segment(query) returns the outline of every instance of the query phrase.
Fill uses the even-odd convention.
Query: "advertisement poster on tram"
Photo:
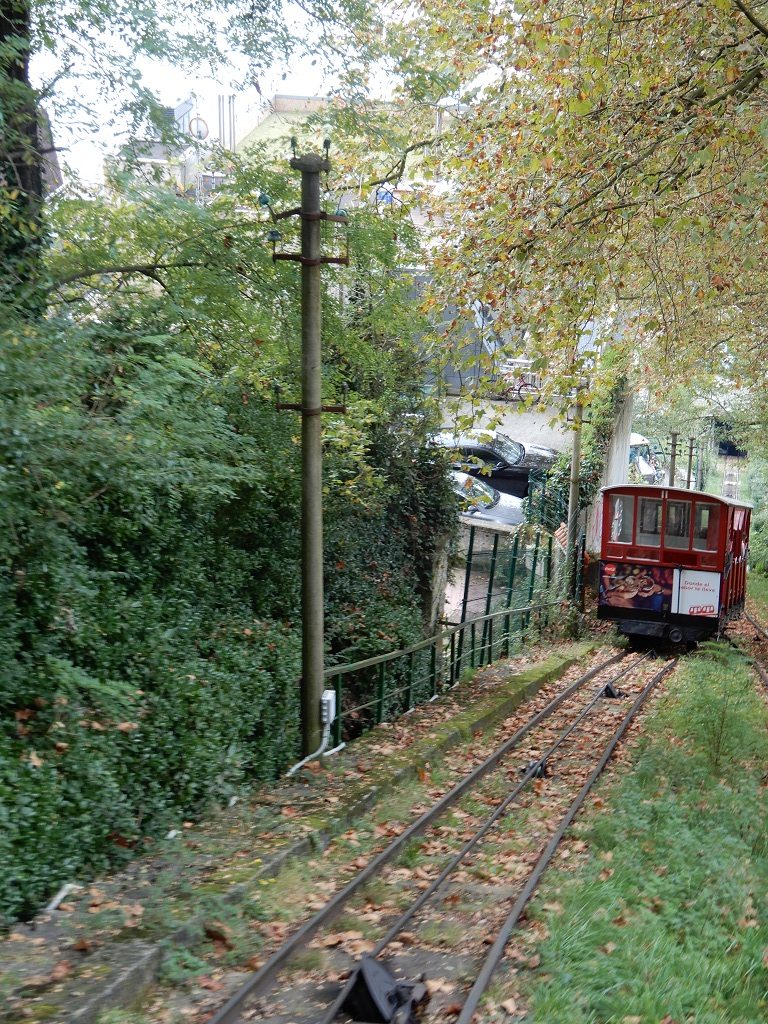
[[[663,612],[671,610],[673,597],[674,569],[669,567],[632,565],[603,561],[600,566],[599,604],[616,608],[641,609]]]
[[[680,569],[675,584],[673,598],[673,606],[679,614],[701,616],[718,616],[719,606],[720,573],[689,569]]]

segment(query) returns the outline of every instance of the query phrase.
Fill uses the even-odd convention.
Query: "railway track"
[[[745,609],[743,617],[755,631],[755,637],[750,644],[750,649],[754,659],[754,666],[766,690],[768,690],[768,631],[750,614]]]
[[[739,500],[740,490],[741,458],[734,456],[724,456],[723,477],[721,492],[722,497]]]
[[[308,919],[208,1019],[210,1024],[262,1021],[273,1024],[327,1024],[340,1020],[382,1020],[405,1024],[413,1019],[413,1003],[432,996],[422,1015],[425,1021],[445,1019],[447,1001],[456,1024],[469,1024],[503,957],[508,943],[542,875],[557,852],[567,830],[626,731],[657,684],[676,662],[672,659],[660,666],[648,656],[621,654],[596,666],[568,685],[363,866],[353,878]],[[328,928],[341,913],[359,923],[361,931],[335,934]],[[314,951],[323,966],[297,972],[291,961]],[[364,1000],[373,1000],[381,1015],[376,1019]],[[425,984],[413,980],[425,974]]]

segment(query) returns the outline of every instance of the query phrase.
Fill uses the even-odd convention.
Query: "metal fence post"
[[[528,593],[528,605],[532,605],[535,586],[535,582],[536,572],[540,542],[540,532],[537,532],[535,542]],[[530,620],[530,612],[526,612],[526,627]]]
[[[335,676],[334,682],[334,686],[336,697],[336,717],[333,723],[333,730],[334,746],[339,746],[342,741],[342,720],[343,716],[342,705],[342,686],[343,684],[342,677],[340,674]]]
[[[586,535],[582,534],[579,547],[580,556],[579,559],[579,580],[577,596],[578,606],[583,613],[585,606],[585,579],[584,566],[586,551]]]
[[[497,558],[499,539],[499,534],[495,531],[492,550],[487,591],[484,615],[490,614],[493,594],[493,586],[494,582]],[[483,632],[480,664],[483,664],[482,650],[485,648],[485,644],[488,631],[489,621],[485,621],[483,628]]]
[[[472,565],[473,551],[475,535],[475,526],[470,526],[467,554],[464,587],[461,612],[460,621],[465,621],[466,615],[469,591]]]
[[[376,716],[376,724],[380,724],[383,720],[384,714],[385,682],[385,662],[379,664],[377,691]]]
[[[512,602],[512,597],[518,558],[519,538],[519,533],[516,533],[513,540],[512,553],[509,566],[507,585],[506,607],[510,607]]]

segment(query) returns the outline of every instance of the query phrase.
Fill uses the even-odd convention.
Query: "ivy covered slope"
[[[203,209],[163,191],[119,189],[107,198],[70,193],[51,213],[52,249],[45,263],[46,315],[8,304],[0,344],[0,630],[0,913],[7,920],[32,913],[64,880],[82,879],[140,850],[171,824],[244,785],[273,776],[298,756],[298,679],[300,671],[299,421],[293,412],[275,412],[270,382],[279,380],[290,398],[297,386],[298,271],[273,265],[263,239],[269,226],[241,214],[256,175],[278,202],[297,202],[265,168],[236,171],[230,193]],[[418,403],[419,372],[412,350],[406,287],[392,271],[406,242],[402,229],[361,212],[354,229],[350,270],[326,272],[326,401],[336,401],[342,381],[351,385],[348,416],[326,418],[326,496],[328,660],[346,660],[412,642],[424,633],[419,587],[430,574],[433,553],[455,517],[442,466],[425,444],[423,421],[407,415]]]

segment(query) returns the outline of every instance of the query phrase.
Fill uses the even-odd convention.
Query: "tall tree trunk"
[[[38,96],[30,84],[29,67],[31,32],[31,9],[29,0],[0,0],[0,303],[14,308],[24,317],[38,315],[42,310],[41,275],[44,240],[42,198],[43,190],[42,158],[38,128]]]

